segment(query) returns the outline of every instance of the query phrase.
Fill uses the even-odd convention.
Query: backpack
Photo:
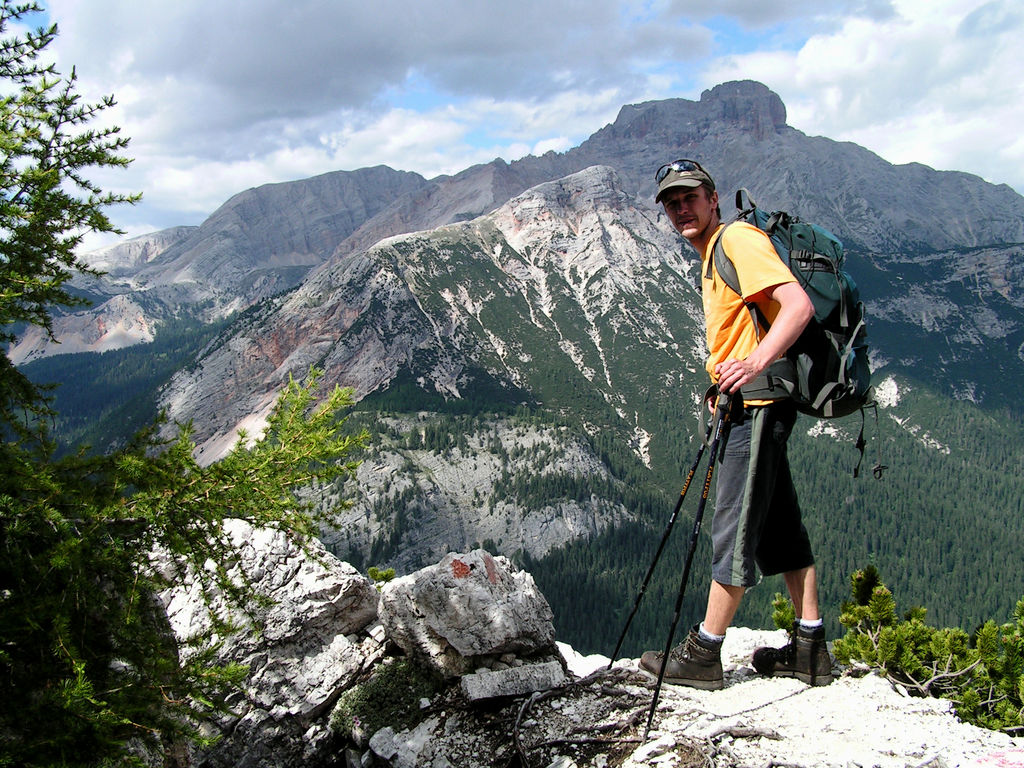
[[[779,385],[791,397],[799,411],[820,418],[842,417],[865,409],[874,406],[863,306],[855,282],[843,268],[844,250],[841,241],[832,233],[817,225],[803,222],[783,211],[769,213],[757,207],[746,188],[736,193],[737,213],[733,221],[745,221],[767,233],[779,256],[809,296],[814,307],[814,316],[780,363],[769,368],[766,380],[760,382],[761,392],[744,389],[745,396],[765,396],[764,387],[775,392],[764,399],[776,399]],[[712,262],[719,276],[732,291],[741,294],[734,265],[726,253],[720,235],[707,266],[707,278],[711,277]],[[766,317],[754,303],[745,302],[759,334],[770,327]],[[863,424],[857,446],[863,455]]]

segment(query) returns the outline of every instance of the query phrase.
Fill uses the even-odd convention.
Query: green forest
[[[801,416],[790,442],[791,466],[819,566],[821,601],[831,637],[839,632],[839,606],[848,594],[851,573],[872,563],[906,604],[926,606],[931,623],[971,630],[988,619],[1005,620],[1024,591],[1024,571],[1003,564],[1020,562],[1021,519],[1024,512],[1024,425],[1017,414],[942,398],[917,382],[905,382],[907,393],[897,407],[866,413],[865,432],[868,442],[859,478],[852,475],[859,458],[854,442],[862,420],[857,414],[835,421],[843,436],[808,435],[815,420]],[[629,509],[638,521],[607,529],[591,539],[572,542],[542,558],[532,558],[511,543],[481,542],[530,571],[553,607],[559,637],[584,653],[611,653],[665,529],[698,445],[696,417],[679,403],[653,401],[649,406],[665,426],[665,437],[651,446],[657,458],[653,469],[643,465],[616,429],[606,428],[587,436],[578,426],[582,418],[523,403],[484,377],[482,396],[446,405],[442,398],[402,398],[394,390],[358,403],[352,424],[373,429],[374,414],[432,408],[427,427],[403,437],[406,448],[441,453],[466,444],[464,434],[479,431],[482,418],[495,415],[578,430],[611,473],[602,481],[563,475],[502,475],[494,490],[530,510],[558,500],[596,496]],[[56,389],[57,430],[67,449],[85,444],[101,447],[125,439],[133,427],[145,425],[155,412],[155,389],[219,330],[180,322],[160,334],[164,346],[48,358],[24,368],[38,382],[76,381],[76,386]],[[627,636],[622,653],[632,655],[661,644],[667,634],[707,461],[705,456]],[[419,500],[409,491],[390,512],[393,528],[366,551],[348,553],[356,567],[386,566],[407,539]],[[709,568],[709,540],[705,530],[698,543],[678,632],[702,618]],[[772,597],[784,587],[775,576],[749,590],[735,623],[770,629]],[[714,502],[713,489],[703,523],[709,527]],[[409,380],[397,386],[407,395],[416,388]],[[878,479],[871,470],[878,462],[887,468]]]
[[[851,574],[868,564],[875,565],[904,604],[927,607],[930,622],[971,631],[987,620],[1006,621],[1024,590],[1024,571],[1005,565],[1021,561],[1021,521],[1024,515],[1024,460],[1022,424],[1007,413],[993,413],[917,391],[906,419],[921,422],[944,447],[932,447],[901,430],[883,410],[876,433],[871,415],[866,429],[870,439],[861,476],[851,476],[858,457],[852,441],[807,436],[813,420],[801,416],[790,442],[790,462],[818,564],[821,603],[831,638],[839,633],[840,604],[849,596]],[[676,498],[666,498],[648,526],[631,525],[606,532],[593,540],[572,544],[538,562],[525,563],[554,607],[559,636],[581,651],[611,653],[668,521]],[[630,655],[665,642],[699,496],[695,481],[623,648]],[[699,543],[681,617],[682,631],[702,618],[709,573],[710,543],[706,534]],[[771,629],[771,598],[784,590],[781,577],[771,577],[749,591],[734,623]],[[886,469],[877,480],[871,470],[879,454]],[[860,426],[858,415],[840,421],[849,430]],[[709,524],[713,496],[703,523]]]
[[[81,446],[101,452],[124,443],[133,433],[148,426],[157,414],[157,391],[175,372],[189,364],[200,350],[226,326],[227,322],[207,324],[195,319],[179,318],[161,322],[153,343],[100,353],[61,354],[43,358],[20,366],[25,376],[42,387],[48,387],[53,400],[53,432],[59,442],[60,454]]]

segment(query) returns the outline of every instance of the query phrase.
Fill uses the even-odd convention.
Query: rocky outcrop
[[[193,226],[179,226],[136,237],[91,251],[83,257],[91,268],[102,272],[113,279],[134,274],[165,251],[190,237],[197,228]],[[89,285],[89,281],[76,279],[75,283]]]
[[[501,659],[529,658],[554,651],[555,634],[551,609],[529,574],[514,568],[506,557],[494,556],[483,550],[475,550],[465,555],[449,554],[439,563],[388,583],[383,590],[379,615],[387,636],[409,656],[437,669],[445,677],[456,677]]]
[[[526,425],[501,417],[481,419],[474,428],[465,427],[458,437],[459,444],[446,451],[411,447],[403,437],[423,427],[420,418],[413,416],[387,416],[388,432],[374,438],[373,457],[359,466],[353,481],[345,485],[344,496],[353,502],[349,508],[339,511],[336,523],[320,535],[331,550],[343,558],[372,550],[375,539],[398,538],[397,551],[386,559],[402,575],[436,562],[451,550],[463,550],[479,542],[496,554],[520,548],[532,558],[539,558],[568,541],[589,537],[634,516],[621,499],[594,496],[554,498],[541,504],[524,505],[502,491],[502,476],[568,477],[592,487],[599,484],[625,489],[625,484],[614,477],[588,442],[563,429]]]
[[[219,639],[218,662],[243,664],[250,669],[243,689],[231,703],[235,715],[219,722],[224,738],[196,762],[206,766],[234,766],[299,765],[304,760],[325,760],[332,737],[325,719],[335,701],[380,656],[381,636],[366,631],[377,616],[378,593],[371,582],[349,565],[330,556],[322,547],[311,541],[312,556],[307,555],[279,529],[256,529],[240,519],[225,522],[225,533],[239,557],[231,578],[250,581],[256,594],[269,601],[267,607],[254,606],[252,616],[230,608],[223,598],[214,595],[210,606],[241,625],[240,631]],[[173,632],[183,642],[211,631],[210,611],[199,585],[189,574],[177,577],[170,560],[159,558],[157,564],[170,578],[179,578],[179,585],[161,595]]]
[[[731,124],[759,140],[766,140],[785,129],[787,116],[786,107],[779,96],[760,84],[750,81],[741,81],[722,84],[702,93],[700,102],[707,109],[705,118],[710,124],[721,123]]]
[[[647,727],[655,681],[633,661],[581,656],[555,640],[549,613],[530,576],[482,550],[448,555],[440,563],[387,585],[380,603],[383,624],[376,622],[377,592],[368,581],[323,551],[308,559],[278,531],[258,530],[236,520],[228,525],[230,540],[239,553],[238,571],[247,574],[256,590],[274,601],[260,616],[261,633],[252,625],[225,640],[220,660],[247,663],[251,672],[235,706],[239,716],[221,723],[222,739],[207,752],[191,754],[191,766],[417,768],[424,766],[550,766],[658,768],[704,764],[724,767],[782,765],[821,768],[857,766],[945,768],[1024,765],[1024,741],[958,722],[948,701],[917,698],[877,674],[846,670],[831,686],[812,688],[794,680],[760,678],[749,664],[755,646],[784,643],[785,633],[730,629],[723,649],[726,688],[711,692],[664,685],[649,733]],[[163,595],[173,629],[181,639],[207,627],[206,607],[189,581]],[[430,688],[415,688],[408,673],[392,674],[384,687],[374,683],[402,659],[445,673]],[[553,655],[545,662],[517,663],[544,650]],[[487,696],[471,695],[485,685]]]
[[[128,295],[116,295],[93,310],[59,316],[54,320],[53,329],[58,342],[53,342],[46,331],[38,326],[31,326],[7,352],[12,362],[19,365],[54,354],[70,354],[86,352],[102,352],[120,349],[138,344],[151,342],[154,338],[156,321],[148,312]]]

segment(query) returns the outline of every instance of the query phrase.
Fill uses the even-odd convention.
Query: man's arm
[[[780,305],[780,311],[769,329],[753,352],[745,360],[729,359],[715,366],[719,389],[726,393],[733,393],[757,377],[795,342],[814,314],[813,305],[803,288],[796,282],[788,282],[770,287],[751,297],[750,301],[763,298],[775,301]]]

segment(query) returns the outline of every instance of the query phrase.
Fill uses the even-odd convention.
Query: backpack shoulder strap
[[[706,279],[712,279],[712,264],[725,284],[737,294],[741,294],[738,278],[734,264],[725,252],[724,239],[726,229],[735,222],[744,220],[755,211],[756,204],[746,187],[736,191],[735,201],[737,212],[734,217],[724,226],[716,241],[712,256],[708,261],[706,272]]]
[[[770,328],[770,324],[764,314],[756,304],[743,298],[735,266],[733,262],[726,252],[723,242],[728,223],[717,238],[712,255],[708,258],[705,276],[708,280],[713,278],[712,266],[726,286],[739,296],[750,313],[759,337],[760,329],[764,327],[765,333]]]
[[[741,294],[737,273],[734,265],[725,250],[723,241],[728,224],[722,230],[717,239],[711,257],[709,257],[705,277],[712,280],[712,263],[719,276],[734,293]]]

